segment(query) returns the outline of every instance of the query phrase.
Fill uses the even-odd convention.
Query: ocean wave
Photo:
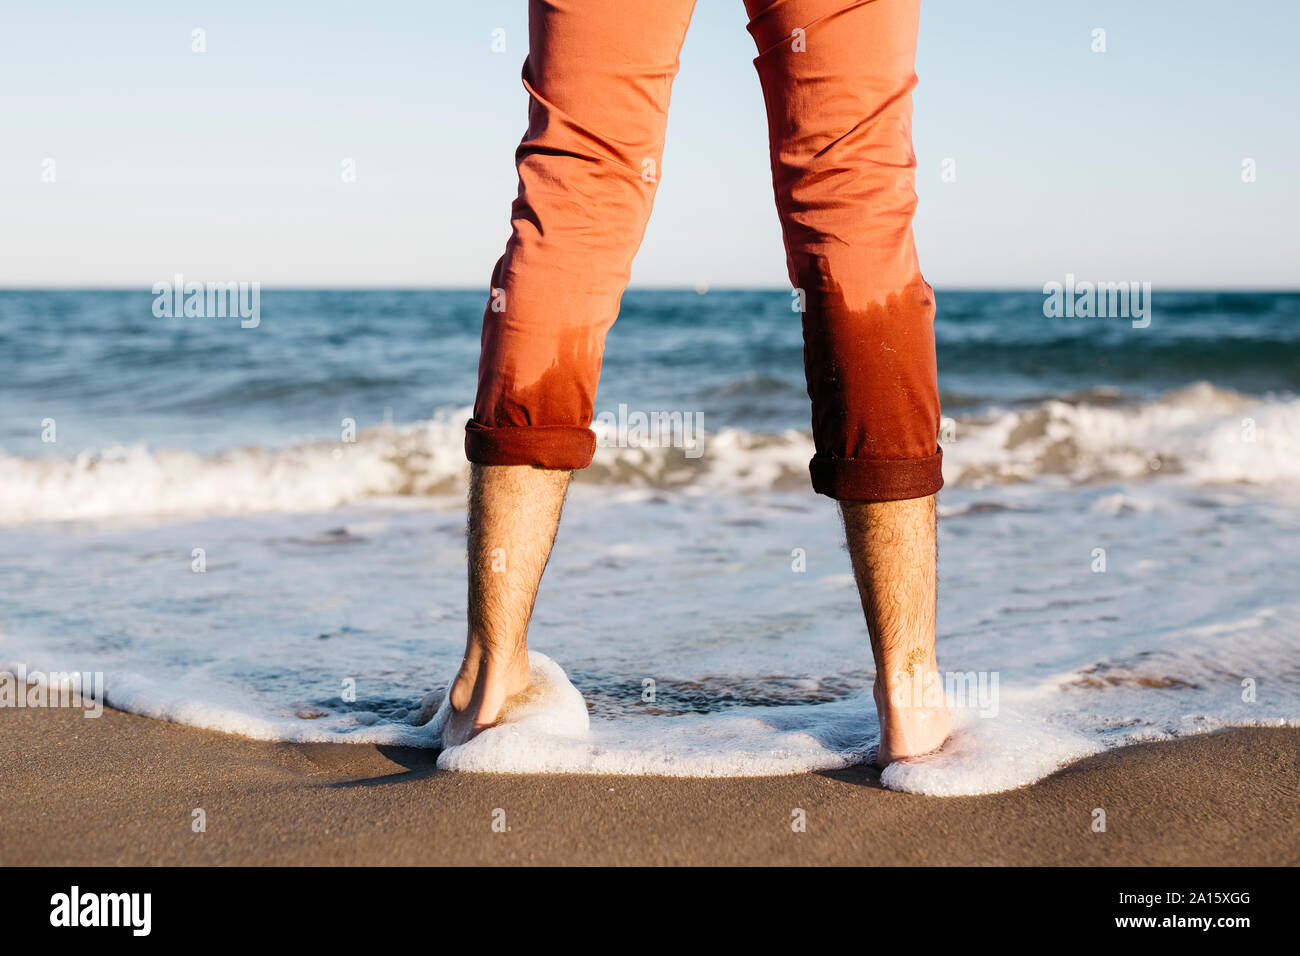
[[[354,442],[316,441],[278,449],[246,447],[210,455],[137,446],[83,452],[74,458],[27,458],[0,454],[0,522],[316,511],[375,497],[428,497],[463,493],[469,472],[463,454],[463,426],[471,411],[465,407],[409,426],[382,426],[359,433]],[[1109,395],[1082,395],[956,417],[945,445],[945,480],[951,488],[1051,479],[1077,484],[1107,481],[1179,480],[1203,485],[1293,483],[1300,475],[1300,398],[1257,398],[1202,382],[1147,401],[1120,401]],[[613,429],[597,426],[599,446],[593,466],[578,475],[579,482],[665,488],[693,486],[728,493],[807,489],[807,462],[814,452],[810,433],[795,429],[766,434],[728,427],[707,434],[697,458],[676,447],[618,447]]]
[[[1257,398],[1202,382],[1166,393],[1155,400],[1129,403],[1047,400],[1030,407],[956,420],[956,440],[945,444],[945,478],[954,485],[980,485],[1057,476],[1078,484],[1112,480],[1138,480],[1174,476],[1199,484],[1269,484],[1293,481],[1300,476],[1300,398]]]

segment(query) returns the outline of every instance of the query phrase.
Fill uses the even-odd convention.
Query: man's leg
[[[916,204],[910,106],[920,0],[746,0],[768,115],[774,188],[786,245],[788,272],[804,306],[805,369],[812,406],[816,454],[809,466],[815,491],[839,500],[877,668],[876,698],[882,729],[879,763],[936,748],[947,735],[947,712],[941,696],[934,700],[935,555],[934,496],[942,484],[932,291],[920,273],[910,227]]]
[[[876,761],[883,766],[899,758],[931,751],[943,745],[950,727],[935,655],[936,589],[935,495],[922,498],[876,502],[841,501],[846,538],[870,637],[876,672],[874,694],[882,733]]]
[[[526,636],[539,584],[554,542],[571,471],[518,466],[471,465],[468,536],[468,630],[464,660],[450,691],[452,710],[443,738],[444,747],[459,744],[495,721],[507,700],[529,684]]]
[[[670,91],[695,0],[529,0],[529,50],[522,77],[530,96],[528,128],[516,153],[520,189],[512,208],[512,234],[492,276],[492,289],[484,315],[478,389],[466,436],[466,456],[473,463],[469,523],[469,619],[466,656],[450,692],[453,714],[443,741],[450,745],[497,721],[507,699],[527,685],[526,635],[533,604],[554,537],[569,476],[592,461],[596,438],[590,427],[605,338],[615,318],[650,213],[659,178]]]

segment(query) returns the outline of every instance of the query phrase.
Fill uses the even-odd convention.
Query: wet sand
[[[85,719],[78,710],[0,709],[0,864],[311,864],[749,864],[848,865],[931,864],[1294,865],[1300,862],[1300,729],[1243,729],[1114,751],[1079,762],[1028,788],[982,797],[934,798],[887,791],[870,768],[772,778],[724,779],[493,775],[438,772],[434,752],[363,745],[299,745],[258,742],[105,710],[101,718]],[[1093,810],[1105,809],[1106,832],[1092,832]],[[195,809],[204,810],[206,833],[192,830]],[[805,832],[793,831],[794,810],[803,810]]]

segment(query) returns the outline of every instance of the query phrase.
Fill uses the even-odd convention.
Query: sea
[[[109,706],[153,718],[264,740],[440,747],[440,701],[465,649],[465,424],[473,402],[484,290],[265,290],[256,320],[160,314],[149,290],[0,291],[0,670],[30,674],[100,674]],[[885,787],[935,795],[979,794],[1023,786],[1079,759],[1111,748],[1243,726],[1297,726],[1300,707],[1300,293],[1155,291],[1143,322],[1046,310],[1042,291],[937,291],[945,488],[940,492],[938,658],[953,709],[954,735],[941,752],[892,764],[881,777]],[[765,776],[840,768],[869,760],[879,735],[871,698],[873,664],[834,501],[812,494],[806,465],[812,453],[799,317],[788,290],[701,289],[628,291],[608,340],[599,394],[596,461],[574,481],[529,634],[535,674],[549,690],[509,721],[439,755],[444,770],[690,776]],[[655,419],[684,427],[640,429]]]

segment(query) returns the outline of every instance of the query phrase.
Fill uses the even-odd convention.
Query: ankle
[[[487,673],[511,677],[521,675],[527,676],[529,670],[528,653],[525,643],[521,642],[506,649],[495,647],[484,652],[481,661],[481,666]]]
[[[463,659],[456,679],[455,684],[471,687],[477,683],[503,681],[512,686],[522,681],[526,683],[530,669],[526,645],[516,645],[506,649],[499,647],[484,647],[482,643],[471,641],[471,649]]]
[[[873,688],[873,695],[880,713],[900,713],[914,709],[935,709],[945,707],[946,703],[943,675],[938,671],[936,662],[932,659],[922,666],[905,667],[877,674]]]

